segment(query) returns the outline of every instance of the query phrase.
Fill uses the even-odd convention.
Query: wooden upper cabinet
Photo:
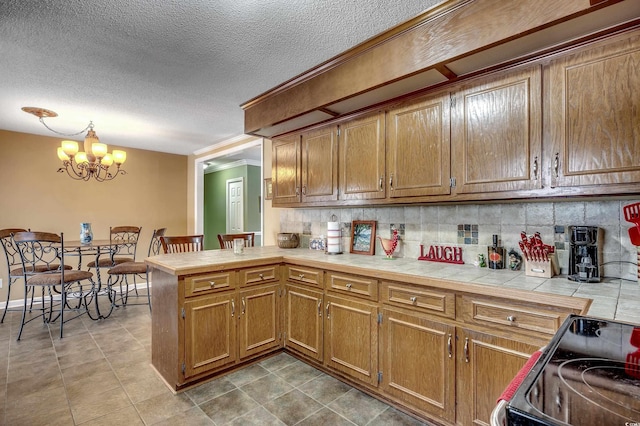
[[[448,93],[431,96],[424,100],[390,110],[387,114],[387,139],[386,143],[387,157],[388,193],[390,198],[450,194],[450,98]]]
[[[386,197],[385,186],[385,117],[383,111],[372,115],[347,122],[340,125],[339,150],[340,175],[339,182],[340,191],[339,198],[343,200],[357,200],[382,199]]]
[[[275,204],[296,203],[300,201],[300,169],[301,171],[300,138],[299,134],[282,138],[274,139],[272,145],[272,180],[273,202]]]
[[[541,71],[539,65],[523,70],[510,72],[473,85],[465,85],[453,97],[452,134],[452,153],[453,175],[455,179],[456,193],[473,193],[524,190],[541,188]]]
[[[301,137],[301,171],[302,183],[301,190],[302,202],[327,201],[337,200],[337,192],[338,166],[337,161],[338,157],[337,152],[337,125],[327,127],[303,133]]]
[[[549,69],[549,142],[553,143],[551,171],[553,187],[632,183],[640,183],[640,32],[636,31],[633,35],[603,43],[551,63]]]

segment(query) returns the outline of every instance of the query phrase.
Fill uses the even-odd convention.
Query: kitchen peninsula
[[[546,344],[570,313],[587,314],[592,299],[518,289],[545,280],[525,276],[523,272],[489,270],[468,265],[451,265],[404,258],[386,260],[378,256],[349,255],[328,256],[321,252],[304,249],[280,249],[276,247],[246,248],[244,255],[222,250],[156,256],[145,259],[153,270],[152,365],[173,391],[180,391],[283,349],[315,367],[421,418],[445,424],[471,424],[475,421],[487,422],[495,400],[533,352]],[[546,280],[561,283],[564,278]]]

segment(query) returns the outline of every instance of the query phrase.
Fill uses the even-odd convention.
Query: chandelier
[[[71,140],[63,140],[57,150],[57,154],[63,166],[58,169],[59,174],[65,172],[73,179],[88,181],[93,178],[97,181],[102,182],[111,180],[120,174],[127,174],[120,168],[126,159],[126,152],[121,150],[114,150],[109,154],[107,144],[101,143],[94,130],[92,121],[80,132],[69,134],[61,133],[51,128],[44,122],[44,118],[57,116],[58,114],[50,110],[33,107],[23,107],[22,110],[38,117],[40,122],[49,130],[57,134],[65,136],[74,136],[87,131],[84,141],[84,151],[79,151],[78,142]],[[112,165],[116,165],[114,172],[110,171]]]

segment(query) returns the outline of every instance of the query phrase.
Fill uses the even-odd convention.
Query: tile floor
[[[21,342],[15,341],[20,323],[20,313],[8,312],[4,324],[0,324],[0,425],[11,425],[295,425],[419,425],[424,424],[284,353],[266,359],[261,362],[177,395],[170,392],[150,367],[151,326],[150,315],[147,306],[130,306],[115,310],[109,319],[93,322],[86,315],[65,324],[65,338],[59,339],[59,325],[45,326],[38,320],[26,325]]]

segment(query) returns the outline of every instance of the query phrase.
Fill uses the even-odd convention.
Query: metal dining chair
[[[7,296],[5,305],[0,323],[3,323],[8,310],[14,310],[21,311],[23,308],[9,308],[12,287],[15,287],[17,281],[24,277],[20,255],[12,239],[12,234],[19,232],[28,232],[28,229],[16,228],[8,228],[0,230],[0,242],[3,248],[6,260],[8,275]],[[33,305],[34,295],[33,288],[30,288],[31,294],[30,311]],[[65,265],[65,269],[72,269],[72,265]],[[45,271],[43,268],[41,272]]]
[[[219,234],[217,235],[220,245],[220,249],[233,249],[233,239],[244,239],[245,243],[245,247],[254,247],[255,233],[251,232],[249,233],[227,234]]]
[[[64,263],[64,238],[62,232],[60,235],[46,232],[18,232],[13,234],[12,239],[21,259],[23,277],[25,284],[25,295],[23,307],[21,324],[17,340],[20,340],[25,324],[41,317],[44,323],[48,324],[60,319],[60,338],[63,338],[63,329],[65,323],[87,312],[87,298],[91,293],[82,291],[82,282],[87,281],[93,286],[93,273],[86,271],[69,269]],[[34,292],[37,288],[41,288],[41,314],[27,320],[26,315],[29,290]],[[76,308],[69,307],[68,296],[71,292],[81,299]],[[55,293],[60,295],[59,305],[59,311],[54,318],[55,303],[54,298]],[[74,311],[75,316],[65,319],[64,314],[67,309]]]
[[[203,242],[204,238],[204,235],[191,235],[189,236],[177,236],[161,237],[161,243],[165,254],[174,253],[192,252],[204,250]]]
[[[147,297],[147,303],[151,312],[151,298],[149,274],[149,266],[144,262],[125,262],[117,265],[111,268],[107,272],[109,276],[107,283],[109,289],[113,289],[114,286],[119,285],[119,293],[121,302],[123,306],[127,305],[130,291],[135,291],[138,297],[137,286],[135,280],[135,276],[144,277],[146,281]],[[166,231],[166,227],[154,230],[150,243],[148,251],[148,256],[152,256],[160,254],[161,246],[161,237],[163,237]],[[134,279],[134,289],[130,290],[129,278],[131,275]],[[143,303],[131,304],[134,305],[139,305]],[[125,290],[123,290],[123,284],[125,284]],[[116,307],[114,298],[113,302]]]
[[[115,247],[111,252],[109,256],[101,257],[98,261],[99,268],[106,267],[111,267],[121,263],[136,261],[135,260],[137,245],[142,227],[130,226],[118,226],[116,227],[110,227],[110,241],[114,243]],[[87,268],[96,268],[96,262],[92,261],[87,264]]]
[[[0,230],[0,239],[5,255],[8,270],[7,296],[4,309],[0,323],[3,323],[7,312],[9,308],[10,297],[12,288],[19,279],[23,278],[22,264],[19,253],[13,243],[12,236],[14,233],[21,232],[27,232],[27,229],[17,228],[8,228]],[[32,294],[32,304],[33,302],[33,292]]]

